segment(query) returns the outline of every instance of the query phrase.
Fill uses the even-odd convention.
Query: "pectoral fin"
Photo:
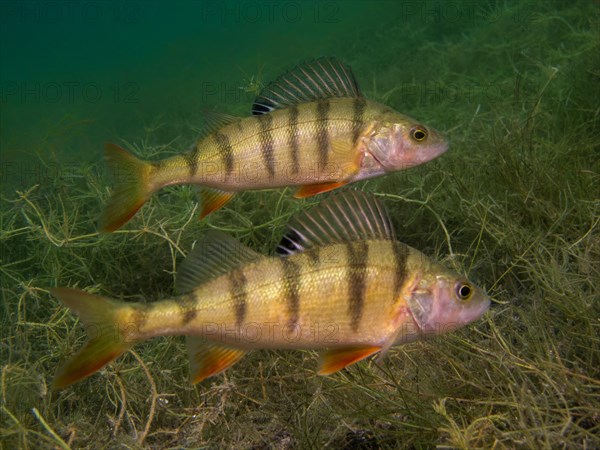
[[[397,330],[390,335],[381,349],[377,359],[377,363],[381,363],[388,352],[402,332],[405,332],[406,330],[404,326],[398,326]]]
[[[381,347],[349,347],[347,348],[342,348],[330,349],[324,352],[321,357],[320,367],[318,373],[320,375],[329,375],[363,359],[375,353],[381,349]]]
[[[325,176],[327,179],[334,180],[321,183],[311,184],[300,187],[293,197],[298,198],[303,198],[308,197],[339,188],[351,182],[360,169],[360,163],[362,156],[350,143],[343,140],[337,140],[330,143],[331,147],[330,151],[329,160],[325,167],[321,168],[321,176]]]
[[[190,360],[190,380],[193,385],[209,377],[219,374],[240,360],[248,351],[239,349],[208,341],[200,337],[188,336],[187,341],[188,353]]]

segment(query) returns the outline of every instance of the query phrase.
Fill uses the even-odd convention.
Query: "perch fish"
[[[303,198],[334,189],[349,183],[420,165],[437,157],[448,149],[448,143],[439,132],[382,104],[364,98],[350,68],[334,58],[321,58],[300,65],[280,76],[261,91],[252,105],[252,116],[236,117],[215,113],[208,114],[206,131],[190,151],[157,161],[144,161],[111,142],[105,146],[105,157],[115,179],[115,187],[100,218],[99,229],[104,232],[113,232],[129,221],[153,193],[166,186],[188,184],[200,185],[203,217],[225,205],[237,192],[289,186],[298,187],[294,197]]]
[[[190,253],[180,266],[176,279],[176,297],[147,304],[124,302],[70,288],[55,288],[50,292],[77,314],[86,326],[89,339],[82,349],[58,370],[53,384],[55,388],[62,388],[91,375],[138,343],[157,336],[185,335],[191,364],[191,380],[195,383],[217,374],[230,367],[252,349],[316,349],[321,355],[319,374],[330,374],[378,352],[383,356],[391,346],[454,330],[479,318],[487,311],[491,301],[484,292],[461,275],[444,267],[418,251],[396,240],[389,217],[376,197],[355,190],[334,194],[315,207],[292,218],[278,248],[279,256],[260,255],[223,232],[210,232]]]

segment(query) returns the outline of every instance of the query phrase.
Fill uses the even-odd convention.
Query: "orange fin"
[[[115,186],[100,219],[99,228],[101,232],[111,232],[118,229],[131,219],[152,194],[152,190],[149,181],[149,177],[152,166],[148,163],[138,158],[126,150],[115,144],[109,143],[105,147],[105,158],[115,182]]]
[[[209,377],[219,374],[240,360],[247,352],[247,351],[211,342],[199,337],[192,336],[188,336],[187,340],[188,354],[190,358],[190,378],[192,385],[200,382]]]
[[[316,184],[307,185],[300,187],[294,195],[295,198],[305,198],[336,189],[347,184],[349,181],[341,181],[339,182],[332,182]]]
[[[118,301],[85,292],[77,289],[63,288],[51,289],[51,294],[59,299],[79,316],[82,322],[88,326],[92,335],[82,349],[57,371],[52,384],[53,389],[61,389],[82,379],[96,372],[129,349],[136,342],[133,336],[122,335],[122,328],[119,322],[119,309],[127,306]]]
[[[201,188],[199,193],[201,198],[202,205],[202,209],[200,219],[204,218],[211,213],[221,208],[227,203],[234,197],[235,193],[220,190],[211,188]]]
[[[347,348],[340,348],[330,349],[324,352],[321,357],[320,367],[318,373],[320,375],[329,375],[363,359],[375,353],[381,349],[381,347],[349,347]]]

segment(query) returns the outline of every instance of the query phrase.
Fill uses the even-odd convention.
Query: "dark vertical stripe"
[[[320,247],[317,246],[309,249],[305,251],[305,253],[309,258],[311,264],[315,267],[319,265],[321,261],[320,262],[321,256]]]
[[[131,340],[140,338],[143,334],[141,332],[145,325],[148,319],[148,315],[151,314],[152,308],[152,304],[146,308],[144,305],[132,305],[132,314],[123,328],[119,330],[122,334],[121,338],[127,342],[131,342]]]
[[[299,133],[298,128],[298,121],[299,113],[298,109],[296,105],[291,105],[288,109],[288,146],[291,153],[292,165],[292,174],[298,174],[300,168],[299,163],[299,141],[298,137]]]
[[[198,165],[199,161],[198,159],[200,150],[198,143],[195,148],[188,152],[182,154],[189,171],[190,177],[192,177],[196,175],[198,169]]]
[[[230,292],[232,297],[234,312],[236,319],[236,325],[240,326],[244,323],[247,312],[247,280],[242,268],[232,270],[229,274]]]
[[[350,242],[346,244],[348,267],[348,314],[350,318],[353,331],[358,330],[363,313],[366,288],[366,281],[368,261],[368,244],[364,241],[358,241],[354,242]]]
[[[396,302],[400,294],[400,290],[406,279],[407,271],[408,247],[398,242],[391,242],[394,260],[395,273],[394,271],[394,286],[392,302]]]
[[[180,309],[181,313],[181,325],[183,326],[187,325],[197,317],[196,303],[191,295],[187,295],[180,298],[177,303]]]
[[[156,173],[163,169],[166,165],[166,159],[162,160],[154,161],[150,162],[150,163],[154,171],[154,173]],[[185,159],[185,154],[179,155]],[[185,164],[188,165],[187,161],[186,159]]]
[[[272,116],[269,114],[262,114],[264,115],[255,116],[259,123],[260,131],[259,139],[260,147],[264,163],[269,175],[269,179],[272,180],[275,174],[274,143],[272,132]]]
[[[216,143],[217,147],[225,168],[226,175],[229,176],[233,170],[234,161],[233,158],[233,149],[231,145],[229,137],[225,134],[220,132],[216,132],[213,136]]]
[[[329,158],[329,143],[328,120],[330,105],[329,99],[322,99],[317,102],[317,108],[316,112],[317,116],[317,121],[316,125],[317,129],[316,134],[316,139],[319,157],[319,165],[320,170],[324,170],[327,166]]]
[[[364,118],[366,107],[366,100],[362,97],[358,97],[353,100],[353,127],[352,131],[353,137],[353,145],[356,145],[358,139],[360,134],[364,127]]]
[[[288,257],[282,257],[278,259],[281,263],[282,268],[285,293],[284,293],[287,305],[289,321],[287,325],[291,328],[296,326],[299,320],[300,298],[301,269],[298,263],[295,262]]]

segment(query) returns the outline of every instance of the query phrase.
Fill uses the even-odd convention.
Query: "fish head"
[[[459,274],[431,261],[431,270],[416,278],[407,297],[407,303],[414,320],[422,333],[437,335],[457,329],[478,319],[489,309],[491,303],[490,299],[483,290]]]
[[[448,150],[448,142],[441,133],[393,110],[389,110],[380,116],[374,123],[366,140],[365,153],[369,156],[386,172],[402,170],[425,163],[439,156]]]

